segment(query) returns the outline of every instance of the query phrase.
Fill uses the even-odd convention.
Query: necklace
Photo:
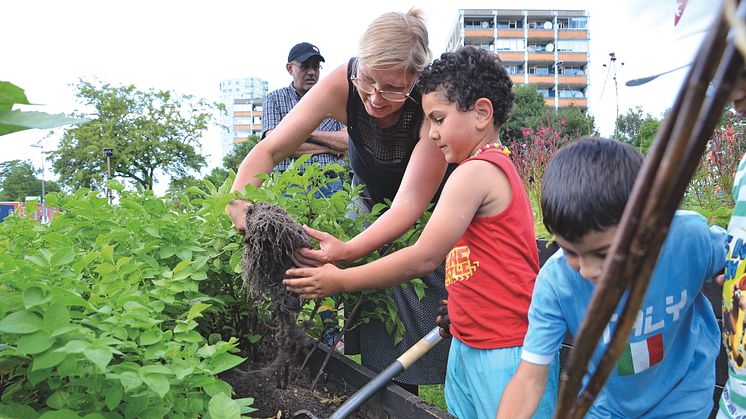
[[[495,149],[502,148],[500,151],[507,156],[510,156],[510,150],[506,147],[504,146],[500,143],[489,143],[484,145],[477,150],[472,154],[471,154],[470,158],[472,158],[490,149]]]

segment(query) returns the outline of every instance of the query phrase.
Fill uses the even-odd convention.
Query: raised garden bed
[[[352,394],[371,380],[377,374],[335,351],[329,360],[315,394],[308,391],[309,378],[316,375],[329,351],[327,346],[320,344],[318,350],[314,351],[300,379],[285,390],[274,390],[274,378],[262,371],[245,372],[237,369],[228,372],[221,377],[232,385],[238,397],[256,397],[255,407],[261,409],[253,415],[257,417],[290,418],[327,418]],[[453,418],[448,413],[426,403],[416,396],[393,384],[389,384],[364,404],[351,418],[366,419],[406,418],[413,419],[438,419]],[[266,394],[256,394],[257,389],[272,389],[273,398],[267,398]],[[260,384],[260,380],[267,381]]]

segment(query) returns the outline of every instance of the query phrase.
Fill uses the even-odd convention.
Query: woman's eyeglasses
[[[413,90],[417,80],[416,78],[410,88],[406,93],[393,91],[386,91],[377,89],[376,87],[369,83],[364,81],[354,74],[350,76],[350,80],[357,89],[369,95],[377,93],[386,100],[393,102],[404,102],[408,98],[409,98],[416,102],[410,95]]]

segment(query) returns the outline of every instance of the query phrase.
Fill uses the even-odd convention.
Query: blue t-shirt
[[[627,348],[589,412],[589,417],[707,417],[712,407],[712,397],[715,381],[715,362],[719,349],[719,328],[711,304],[700,291],[704,281],[712,278],[724,267],[727,233],[720,227],[708,228],[705,218],[695,212],[677,211],[662,249]],[[559,350],[567,331],[575,336],[586,313],[595,285],[573,270],[560,250],[545,263],[538,275],[529,312],[529,325],[521,359],[536,364],[546,365]],[[605,331],[589,367],[591,375],[608,345],[627,295],[625,295]]]

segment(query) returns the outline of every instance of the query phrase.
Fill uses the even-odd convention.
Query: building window
[[[494,47],[496,51],[525,51],[525,40],[521,39],[496,39]]]
[[[498,20],[497,23],[497,27],[500,29],[518,29],[523,28],[523,21],[521,20]]]
[[[547,75],[550,74],[549,69],[549,67],[545,66],[532,66],[534,67],[529,67],[529,74],[543,75]]]
[[[558,40],[557,44],[557,48],[559,52],[588,52],[588,40]]]
[[[524,71],[523,66],[515,65],[509,65],[505,67],[508,73],[509,74],[524,74]]]
[[[469,29],[486,29],[494,27],[493,19],[489,18],[464,18],[464,28]]]
[[[547,44],[543,44],[532,43],[528,44],[528,51],[535,52],[546,52],[547,50]]]
[[[559,93],[559,97],[562,98],[582,98],[584,97],[584,93],[582,91],[578,90],[560,90]]]
[[[579,66],[562,66],[558,67],[560,68],[559,74],[567,75],[571,76],[576,75],[584,75],[585,73],[584,68]]]
[[[569,24],[568,28],[571,29],[586,29],[587,27],[587,18],[585,17],[579,17],[575,18],[570,18],[569,20]]]

